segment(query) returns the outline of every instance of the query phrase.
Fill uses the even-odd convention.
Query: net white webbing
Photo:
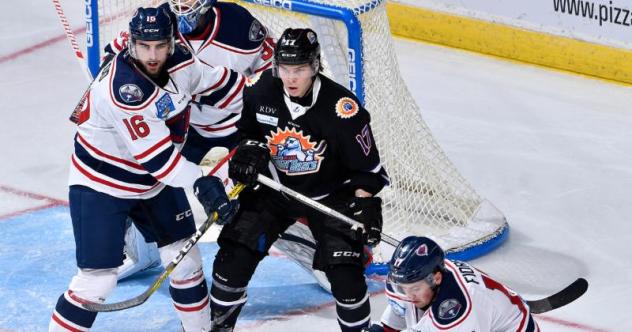
[[[422,118],[422,113],[409,92],[400,74],[386,13],[385,0],[311,0],[309,1],[353,9],[361,23],[363,52],[362,69],[364,76],[365,106],[371,114],[373,130],[381,156],[392,182],[380,195],[384,201],[384,232],[399,239],[412,234],[432,237],[444,248],[466,249],[484,242],[498,235],[506,226],[505,218],[492,204],[481,198],[459,173],[436,142]],[[347,28],[339,21],[238,1],[240,5],[244,6],[268,28],[273,37],[278,38],[286,27],[310,27],[317,32],[321,46],[326,74],[345,86],[349,86],[347,47]],[[102,45],[110,41],[122,30],[127,28],[127,23],[135,8],[163,2],[148,0],[100,0],[100,36]]]

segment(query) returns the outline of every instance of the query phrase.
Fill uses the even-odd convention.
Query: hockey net
[[[424,235],[435,239],[455,259],[470,259],[492,250],[506,238],[508,227],[504,215],[488,201],[481,198],[477,193],[459,173],[440,147],[422,118],[422,113],[409,92],[400,74],[386,13],[386,0],[244,0],[236,2],[249,9],[269,30],[271,36],[277,39],[286,27],[310,27],[317,32],[321,45],[325,74],[344,85],[363,92],[365,106],[373,116],[371,123],[379,151],[392,182],[380,195],[384,202],[384,232],[400,240],[409,235]],[[138,6],[157,5],[163,1],[139,0],[99,0],[99,40],[108,42],[121,31],[125,29],[133,12]],[[360,23],[362,55],[356,55],[349,51],[349,28],[341,21],[293,11],[298,3],[317,6],[321,5],[351,10]],[[363,74],[363,83],[354,79],[350,72]],[[361,56],[360,66],[354,65],[353,56]],[[390,257],[385,250],[384,257]]]

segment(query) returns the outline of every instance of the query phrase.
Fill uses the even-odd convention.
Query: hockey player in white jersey
[[[539,327],[531,315],[529,307],[518,294],[465,262],[446,260],[442,249],[430,238],[410,236],[404,239],[395,250],[389,264],[389,272],[386,284],[386,293],[388,305],[382,316],[380,324],[374,324],[364,331],[375,332],[412,331],[426,332],[435,331],[486,332],[502,332],[507,331],[524,332],[539,331]]]
[[[178,21],[178,40],[190,50],[198,59],[212,66],[225,66],[248,76],[255,76],[271,67],[275,43],[265,27],[244,8],[234,3],[217,2],[216,0],[169,0],[168,5]],[[239,111],[213,106],[215,96],[197,97],[191,108],[191,129],[182,151],[183,157],[198,164],[211,149],[218,146],[233,149],[238,142],[235,125],[241,115]],[[330,285],[323,273],[312,269],[311,264],[315,250],[316,244],[308,228],[304,224],[296,223],[287,230],[275,244],[276,248],[307,270],[313,273],[315,278],[324,289],[330,291]],[[126,258],[118,276],[123,278],[138,272],[158,265],[158,257],[155,244],[146,242],[134,226],[126,233]],[[127,42],[126,35],[121,35],[111,46],[110,51],[119,52]]]
[[[84,309],[81,304],[88,302],[103,302],[117,285],[117,268],[123,261],[123,243],[126,219],[130,216],[146,238],[157,242],[164,266],[172,260],[196,229],[184,188],[192,188],[206,212],[217,211],[220,218],[217,223],[228,223],[236,209],[226,196],[221,180],[213,176],[204,176],[200,167],[181,157],[179,146],[185,139],[188,130],[191,95],[223,93],[218,102],[237,109],[242,107],[242,83],[228,88],[229,80],[243,83],[246,79],[238,73],[222,68],[213,68],[198,61],[184,48],[175,44],[172,18],[164,8],[139,8],[129,23],[131,39],[130,46],[102,68],[88,91],[81,111],[74,115],[78,126],[72,158],[69,183],[69,203],[76,247],[77,274],[73,277],[67,291],[60,296],[52,315],[48,331],[86,331],[91,328],[97,314]],[[208,289],[202,269],[201,253],[195,246],[170,275],[169,291],[185,331],[206,331],[211,328]]]

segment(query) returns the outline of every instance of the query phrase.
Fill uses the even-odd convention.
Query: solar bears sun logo
[[[296,175],[300,175],[318,172],[321,163],[324,159],[322,155],[326,148],[326,143],[322,141],[318,143],[312,141],[309,135],[305,136],[301,130],[298,131],[294,128],[288,129],[287,127],[284,129],[277,128],[276,132],[271,132],[271,136],[266,136],[271,154],[271,158],[273,163],[277,169],[291,176]]]
[[[343,97],[337,102],[336,107],[336,113],[338,117],[345,119],[351,118],[357,114],[359,110],[358,104],[351,98],[347,97]]]

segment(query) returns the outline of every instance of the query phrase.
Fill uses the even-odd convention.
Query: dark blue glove
[[[218,220],[215,222],[220,225],[224,225],[230,222],[237,211],[239,206],[237,200],[230,201],[226,194],[224,186],[222,182],[218,177],[212,176],[203,176],[195,181],[193,186],[194,190],[194,193],[204,208],[206,213],[210,216],[215,210],[218,214]]]

